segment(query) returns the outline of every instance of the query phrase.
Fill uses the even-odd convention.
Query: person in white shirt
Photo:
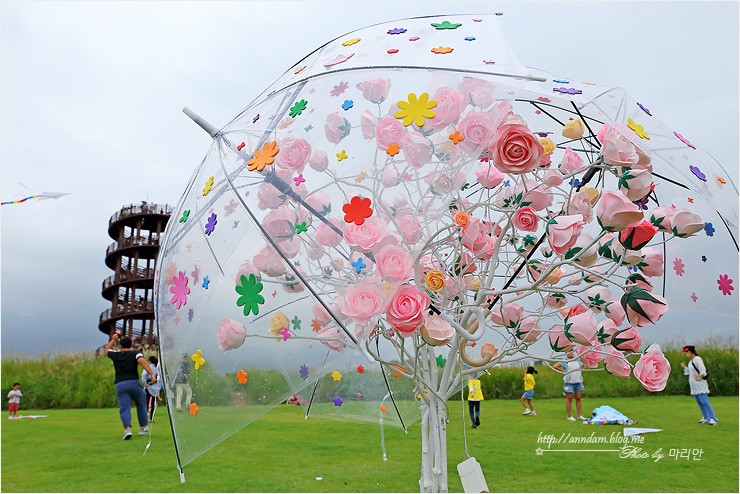
[[[145,389],[147,397],[147,408],[149,415],[149,419],[153,424],[153,419],[161,389],[161,383],[160,374],[157,366],[158,364],[158,360],[156,356],[150,356],[149,359],[150,367],[157,379],[152,382],[152,376],[145,370],[142,371],[141,380]]]
[[[681,365],[686,376],[688,376],[691,396],[694,396],[702,414],[702,419],[698,422],[701,424],[705,423],[713,426],[717,424],[718,420],[708,399],[709,389],[706,379],[708,374],[702,358],[697,354],[694,345],[688,345],[683,347],[683,351],[689,359],[688,365],[682,361]]]
[[[9,419],[16,419],[20,416],[17,413],[19,408],[20,400],[22,393],[20,389],[20,383],[16,382],[8,393],[7,397],[9,401],[9,408],[8,406],[9,414]]]
[[[563,379],[564,383],[564,392],[566,396],[566,409],[568,421],[576,421],[572,414],[572,402],[575,398],[576,405],[576,409],[578,416],[578,420],[588,420],[582,414],[582,394],[584,390],[583,381],[583,376],[581,370],[583,366],[579,358],[577,358],[576,353],[572,350],[567,353],[567,360],[562,363],[556,363],[552,366],[556,369],[563,371],[564,375]]]

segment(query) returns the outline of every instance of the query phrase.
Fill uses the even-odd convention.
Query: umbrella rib
[[[308,418],[310,411],[319,383],[320,378],[316,380],[306,412],[305,417],[306,418]],[[328,350],[323,363],[322,364],[321,368],[323,368],[326,363],[326,362],[331,351],[332,350]]]

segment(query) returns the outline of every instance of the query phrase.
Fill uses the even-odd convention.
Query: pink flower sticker
[[[326,61],[322,64],[326,67],[325,68],[329,69],[336,65],[346,62],[348,60],[353,57],[354,53],[351,54],[347,56],[339,54],[334,59]]]
[[[674,134],[678,139],[689,147],[693,149],[697,149],[696,148],[693,144],[680,134],[674,131]]]
[[[727,274],[723,274],[716,280],[718,284],[718,288],[725,296],[730,295],[734,289],[733,284],[732,286],[733,281]]]
[[[675,258],[673,262],[674,270],[677,276],[683,276],[684,272],[684,268],[685,266],[681,258]]]
[[[176,305],[178,309],[187,303],[187,296],[190,292],[190,288],[188,286],[188,277],[181,271],[173,277],[173,286],[171,286],[169,290],[173,295],[171,299],[171,303]]]

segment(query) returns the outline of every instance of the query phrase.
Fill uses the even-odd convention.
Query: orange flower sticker
[[[246,372],[242,369],[240,369],[236,375],[236,378],[239,383],[243,385],[247,383],[248,381],[248,373]]]
[[[358,196],[354,196],[349,203],[344,204],[342,210],[345,212],[344,221],[348,223],[354,223],[359,226],[363,224],[366,218],[368,218],[372,215],[373,211],[371,207],[371,198],[362,198]]]
[[[192,416],[196,416],[199,412],[199,409],[196,403],[191,403],[189,408],[189,412]]]
[[[402,377],[401,373],[406,373],[406,372],[405,368],[399,365],[395,365],[393,368],[392,372],[393,376],[399,379]]]
[[[717,176],[717,178],[718,182],[722,184],[726,184],[726,180],[721,176]]]
[[[447,54],[451,53],[454,49],[450,47],[445,47],[439,46],[441,47],[436,47],[431,49],[432,52],[436,54]]]
[[[400,150],[400,148],[398,144],[392,143],[386,148],[386,153],[390,156],[394,156],[398,154]]]
[[[268,143],[266,141],[263,145],[262,148],[254,151],[254,157],[247,162],[249,171],[256,171],[260,172],[264,170],[265,166],[273,164],[276,156],[280,150],[277,146],[276,140]]]
[[[465,226],[469,222],[470,218],[469,214],[464,211],[460,211],[454,217],[456,225],[461,226]]]
[[[295,71],[294,74],[296,74],[296,75],[303,71],[303,70],[307,68],[307,66],[305,65]]]
[[[452,140],[455,145],[456,145],[461,141],[465,139],[463,135],[459,132],[460,131],[456,129],[454,133],[449,135],[449,139]]]
[[[379,408],[382,413],[386,413],[387,409],[386,405],[381,405],[380,408]]]

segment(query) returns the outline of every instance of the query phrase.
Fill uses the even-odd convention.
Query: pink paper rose
[[[570,249],[566,252],[565,259],[568,260],[572,260],[580,266],[587,267],[592,265],[598,258],[598,247],[591,236],[583,232],[578,237],[576,241]]]
[[[471,77],[464,77],[463,81],[458,85],[458,89],[469,98],[469,100],[472,104],[481,108],[488,108],[494,101],[494,86],[490,82]]]
[[[634,287],[625,291],[624,295],[621,297],[620,302],[624,310],[627,319],[631,325],[638,327],[643,327],[654,324],[668,311],[669,305],[667,301],[658,295],[653,294],[642,288]]]
[[[482,358],[486,359],[490,357],[491,359],[496,357],[498,354],[498,348],[493,344],[489,342],[485,342],[481,347],[480,353]]]
[[[335,229],[321,221],[318,224],[315,231],[314,238],[318,244],[324,247],[334,247],[340,244],[343,237]],[[340,220],[333,218],[327,218],[332,225],[334,225],[341,233],[343,224]]]
[[[612,341],[611,339],[615,332],[617,332],[619,328],[611,319],[605,319],[597,324],[596,338],[599,343],[606,344]]]
[[[308,161],[309,166],[316,171],[321,172],[325,171],[328,167],[328,161],[327,152],[319,150],[314,150],[311,155]]]
[[[665,387],[667,381],[670,374],[671,368],[670,364],[663,354],[659,345],[654,343],[650,345],[634,366],[633,375],[646,389],[652,392],[662,391]]]
[[[545,172],[542,179],[543,183],[549,187],[555,187],[559,186],[563,183],[563,179],[560,173],[554,169],[550,169]]]
[[[240,280],[242,275],[249,277],[250,274],[254,274],[256,278],[259,277],[259,271],[249,260],[245,260],[240,266],[236,274],[235,280],[235,284],[240,284]]]
[[[284,203],[284,199],[280,197],[281,193],[271,184],[267,182],[262,182],[259,186],[257,191],[258,205],[259,210],[274,209]]]
[[[270,246],[267,246],[262,249],[254,256],[253,261],[254,267],[263,273],[270,277],[278,277],[286,273],[287,269],[282,258],[275,252],[274,248]]]
[[[699,215],[692,212],[687,209],[679,209],[674,214],[671,220],[671,232],[676,236],[682,238],[688,237],[697,233],[704,229],[704,223]]]
[[[601,153],[606,164],[619,167],[631,167],[639,161],[638,155],[634,145],[621,133],[613,127],[609,127],[604,134],[602,141],[602,146]]]
[[[596,341],[596,327],[597,325],[595,317],[591,311],[587,311],[576,315],[570,315],[563,321],[565,322],[564,331],[569,340],[584,346],[593,346]]]
[[[524,231],[533,232],[537,230],[539,221],[536,211],[532,207],[526,206],[517,210],[512,217],[512,222],[515,228]]]
[[[397,218],[396,222],[397,222],[399,232],[406,243],[412,244],[416,243],[423,235],[422,226],[418,219],[410,214],[406,214]]]
[[[584,192],[580,191],[573,194],[570,199],[566,212],[566,214],[582,214],[585,223],[590,223],[593,218],[593,208],[590,201]]]
[[[673,206],[661,206],[656,208],[651,212],[650,219],[651,223],[657,227],[662,233],[671,233],[671,221],[677,209]]]
[[[636,225],[630,226],[620,231],[618,236],[620,244],[627,249],[636,251],[642,249],[655,235],[658,231],[658,228],[648,221],[644,220]]]
[[[371,250],[381,242],[389,232],[385,222],[377,216],[371,216],[364,221],[362,225],[351,223],[346,224],[344,231],[344,237],[346,241],[352,248],[361,252],[366,252]]]
[[[560,216],[548,221],[546,229],[548,243],[553,251],[559,254],[565,254],[575,243],[582,231],[583,223],[583,217],[579,214],[574,215]]]
[[[616,331],[612,336],[611,345],[616,349],[624,352],[631,353],[639,352],[642,342],[642,338],[639,332],[633,327],[631,326],[624,329]]]
[[[461,114],[467,103],[464,95],[452,88],[446,87],[442,87],[436,90],[432,99],[438,102],[434,109],[435,116],[428,121],[435,129],[441,129],[449,125],[457,123],[460,118]]]
[[[375,129],[379,122],[379,118],[369,111],[366,111],[361,114],[360,119],[360,125],[362,134],[364,139],[371,140],[375,138]]]
[[[419,169],[424,165],[431,161],[433,154],[433,147],[428,138],[416,131],[410,130],[405,135],[402,142],[399,142],[403,150],[403,155],[406,161],[412,168]]]
[[[631,366],[624,357],[622,353],[610,346],[607,346],[607,353],[604,357],[604,369],[610,374],[622,377],[629,377],[631,370]]]
[[[362,93],[363,97],[367,100],[373,103],[378,104],[382,103],[387,98],[389,91],[391,82],[390,79],[384,78],[375,79],[364,81],[358,84],[357,87]]]
[[[471,219],[462,227],[461,234],[461,243],[475,254],[482,254],[487,253],[491,256],[496,244],[495,239],[489,235],[490,229],[481,221],[477,219]]]
[[[396,186],[400,183],[400,177],[397,171],[393,165],[389,165],[384,167],[381,173],[380,177],[381,183],[384,187],[389,188]]]
[[[223,351],[235,349],[239,347],[244,343],[246,336],[246,331],[244,326],[235,320],[228,318],[222,320],[218,329],[219,348]]]
[[[546,306],[553,308],[562,308],[567,304],[567,299],[565,295],[561,293],[551,293],[546,300]]]
[[[584,165],[583,159],[569,147],[567,147],[562,160],[559,166],[560,172],[565,175],[573,172],[583,167]]]
[[[599,201],[596,211],[597,220],[602,229],[609,232],[616,232],[637,224],[642,220],[644,216],[640,206],[636,205],[621,193],[609,190],[604,192]]]
[[[464,140],[460,141],[457,146],[464,152],[471,154],[482,151],[489,143],[494,134],[498,124],[491,114],[485,112],[469,111],[457,125],[457,130],[464,136]]]
[[[430,303],[429,297],[413,285],[401,285],[392,297],[386,313],[386,318],[389,324],[400,332],[402,336],[406,337],[411,335],[421,326]]]
[[[548,331],[548,337],[551,349],[556,352],[568,352],[574,348],[574,344],[567,338],[563,330],[563,325],[553,325]]]
[[[488,148],[490,157],[497,169],[504,173],[519,174],[530,172],[539,166],[544,150],[537,137],[524,125],[513,123],[507,123],[498,128],[493,137]]]
[[[403,247],[395,245],[388,245],[381,248],[375,257],[375,261],[378,272],[382,279],[391,283],[400,284],[407,282],[412,274],[413,266],[413,262],[410,256]]]
[[[450,323],[437,314],[426,317],[420,329],[420,333],[423,339],[429,344],[435,346],[447,345],[452,339],[455,332]]]
[[[533,180],[524,179],[513,189],[516,194],[522,193],[522,205],[526,205],[531,206],[535,211],[540,211],[552,205],[552,195],[548,188],[544,187]]]
[[[406,135],[406,130],[401,121],[391,116],[384,116],[379,122],[375,129],[375,135],[378,148],[383,151],[387,149],[389,145],[394,144],[401,146]]]
[[[299,173],[303,170],[311,155],[311,146],[305,139],[294,139],[288,138],[283,140],[279,144],[280,150],[275,158],[275,162],[278,167],[295,173]]]
[[[606,316],[618,326],[621,325],[626,317],[624,310],[619,300],[613,300],[605,305],[604,312]]]
[[[327,116],[324,127],[326,139],[333,144],[338,144],[343,139],[348,136],[351,130],[351,124],[337,112],[333,112]]]
[[[485,165],[477,169],[476,174],[476,178],[479,184],[480,184],[485,188],[491,189],[496,187],[502,183],[504,179],[504,175],[494,167],[490,165]]]
[[[359,324],[365,324],[386,310],[388,303],[384,295],[382,284],[378,279],[370,277],[364,277],[360,282],[354,285],[350,285],[347,289],[342,302],[341,312]]]
[[[344,350],[346,346],[346,336],[344,332],[334,326],[329,326],[325,328],[321,328],[317,333],[317,336],[323,344],[332,350],[340,352]]]
[[[642,249],[643,260],[638,265],[639,268],[645,276],[651,277],[662,276],[664,269],[664,258],[662,253],[652,248]]]
[[[599,363],[603,358],[603,354],[601,353],[603,349],[601,345],[592,348],[579,346],[576,346],[575,350],[582,362],[585,368],[597,368]]]

